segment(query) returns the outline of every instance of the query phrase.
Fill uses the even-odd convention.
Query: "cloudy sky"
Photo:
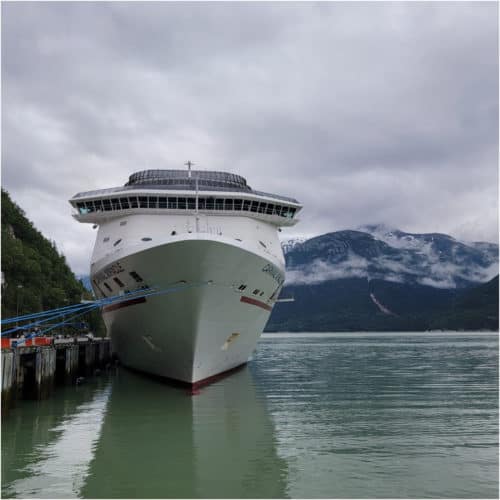
[[[360,3],[158,3],[2,3],[2,184],[42,232],[57,243],[75,272],[87,274],[95,231],[73,220],[68,200],[75,192],[123,185],[132,171],[151,168],[182,168],[188,158],[201,168],[225,170],[245,176],[252,188],[297,197],[304,205],[300,223],[285,235],[311,235],[380,222],[412,232],[445,232],[463,240],[498,241],[498,7],[496,3]]]

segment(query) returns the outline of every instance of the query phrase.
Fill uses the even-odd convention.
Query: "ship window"
[[[139,204],[140,208],[146,208],[148,207],[147,202],[147,197],[139,197]]]
[[[138,273],[134,271],[130,271],[132,272],[129,272],[130,276],[137,282],[142,282],[143,280],[138,274]]]
[[[92,202],[85,202],[86,210],[87,208],[87,213],[90,213],[94,211],[94,208]]]
[[[290,218],[293,218],[295,214],[296,210],[295,208],[291,208],[290,211]]]
[[[242,207],[242,200],[240,199],[235,199],[234,202],[234,210],[236,210],[241,211]]]
[[[103,240],[103,242],[108,242],[110,238],[111,237],[105,237]]]
[[[123,239],[120,239],[116,240],[113,244],[113,246],[117,246],[122,240]]]
[[[216,199],[215,202],[215,210],[223,210],[224,202],[224,200],[222,199]]]
[[[249,200],[243,200],[243,210],[245,211],[249,211],[250,209],[251,201]]]
[[[176,208],[184,210],[186,209],[186,198],[178,198],[178,207]]]
[[[175,230],[171,232],[171,234],[172,236],[177,234]]]
[[[245,285],[240,285],[238,288],[238,290],[242,291],[246,289],[247,286]]]
[[[267,248],[267,247],[263,242],[259,240],[259,242],[261,245],[262,246],[265,248]]]
[[[288,217],[288,215],[289,207],[285,206],[284,206],[282,210],[281,215],[284,217]]]
[[[149,208],[157,208],[158,197],[149,197]]]
[[[120,226],[125,226],[127,223],[127,221],[122,221],[121,223],[120,221]]]
[[[273,214],[274,209],[274,205],[272,204],[268,204],[267,208],[267,212],[266,213],[271,215],[272,214]]]
[[[198,207],[200,210],[204,210],[206,207],[206,199],[204,198],[199,198],[198,201]]]
[[[167,198],[165,197],[161,197],[157,200],[159,200],[159,208],[163,209],[167,208]]]
[[[121,287],[123,288],[125,286],[123,282],[117,277],[115,277],[114,276],[113,281],[116,283]]]
[[[121,205],[123,209],[128,209],[129,207],[129,202],[127,198],[120,198]]]
[[[129,200],[130,200],[130,204],[131,208],[137,208],[138,206],[137,197],[130,197]]]
[[[168,208],[171,209],[176,209],[177,207],[177,198],[169,197],[168,200]]]
[[[257,212],[258,204],[258,202],[256,201],[252,201],[251,208],[251,212]]]
[[[213,210],[214,208],[214,198],[207,198],[206,203],[206,209],[209,210]]]
[[[94,200],[94,205],[96,209],[96,211],[103,211],[103,209],[102,200]]]
[[[225,210],[233,210],[233,200],[231,199],[225,199],[225,203],[224,206]]]
[[[276,205],[274,210],[274,214],[279,215],[281,214],[282,207],[278,205]]]
[[[261,296],[265,295],[264,294],[263,290],[262,293],[261,291],[259,295]]]
[[[149,237],[144,237],[143,236],[142,241],[150,241],[153,239]]]
[[[103,204],[103,207],[105,211],[110,211],[111,209],[111,203],[109,199],[104,199],[102,200]]]
[[[265,213],[267,204],[263,202],[262,201],[259,205],[259,209],[258,212],[261,213]]]
[[[196,207],[196,203],[195,198],[188,198],[187,201],[187,206],[189,210],[194,210]]]
[[[255,295],[256,295],[261,291],[259,289],[255,289],[252,293]]]
[[[112,288],[105,282],[103,282],[103,284],[109,292],[112,292]]]
[[[93,282],[95,286],[101,294],[102,296],[106,297],[106,295],[103,291],[99,286],[96,280],[93,280]]]
[[[121,208],[120,204],[118,199],[112,199],[111,201],[113,209],[114,210],[120,210]]]

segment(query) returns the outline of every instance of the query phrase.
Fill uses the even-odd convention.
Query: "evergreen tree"
[[[58,252],[56,245],[45,238],[26,217],[24,212],[10,197],[7,191],[1,190],[1,251],[2,289],[1,308],[2,318],[6,318],[56,308],[78,303],[83,299],[92,300],[92,294],[86,290],[67,265],[64,255]],[[81,317],[96,335],[104,335],[105,329],[98,310]]]

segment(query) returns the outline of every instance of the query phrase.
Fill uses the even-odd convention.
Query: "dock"
[[[16,400],[29,399],[42,399],[50,396],[57,386],[66,383],[73,383],[91,375],[108,364],[111,358],[110,340],[106,338],[96,338],[90,339],[86,337],[68,338],[36,337],[26,340],[1,338],[1,351],[2,385],[1,397],[2,405],[2,414],[6,413],[14,405]]]

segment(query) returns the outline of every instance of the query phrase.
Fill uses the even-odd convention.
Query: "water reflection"
[[[86,477],[95,446],[99,438],[111,386],[109,382],[103,386],[84,389],[66,388],[67,399],[59,398],[40,402],[26,407],[28,411],[20,413],[13,417],[14,421],[4,424],[2,435],[2,486],[2,496],[6,497],[65,498],[78,496]],[[35,418],[30,410],[34,410],[36,414]]]
[[[196,396],[192,397],[183,389],[169,387],[160,382],[122,370],[114,383],[100,439],[81,496],[95,498],[196,498],[232,498],[285,497],[286,464],[276,456],[272,424],[266,409],[265,401],[256,391],[249,369],[244,368],[210,387],[205,388]]]
[[[122,369],[106,378],[91,380],[86,386],[60,388],[52,399],[40,402],[27,401],[12,410],[2,425],[2,495],[24,497],[156,498],[264,498],[278,497],[311,498],[465,497],[498,498],[498,336],[478,334],[461,335],[415,335],[359,334],[264,336],[251,365],[208,387],[192,398],[186,391]]]

